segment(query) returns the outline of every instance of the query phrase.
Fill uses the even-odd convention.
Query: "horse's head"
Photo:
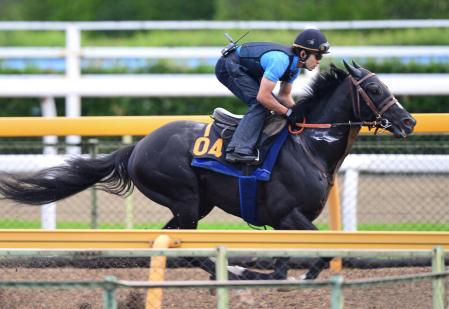
[[[349,74],[349,79],[352,87],[355,91],[352,92],[353,96],[353,106],[355,115],[358,120],[365,121],[371,121],[375,120],[381,123],[381,126],[392,133],[396,137],[405,137],[413,132],[416,121],[409,112],[404,109],[388,88],[375,74],[360,66],[353,61],[353,66],[343,60],[345,66]]]

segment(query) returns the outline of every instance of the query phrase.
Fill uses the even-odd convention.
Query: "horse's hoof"
[[[252,306],[255,304],[255,300],[253,295],[251,289],[235,289],[234,292],[236,296],[236,299],[240,304],[248,306]]]
[[[297,279],[291,276],[289,277],[287,277],[286,281],[297,281],[297,282],[305,280],[305,274],[303,274]],[[278,290],[276,291],[281,292],[289,292],[294,290],[298,288],[288,287],[280,287],[276,289]]]

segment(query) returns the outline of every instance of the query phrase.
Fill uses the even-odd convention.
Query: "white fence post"
[[[79,81],[81,74],[80,60],[81,52],[81,33],[79,28],[76,24],[72,23],[66,27],[66,77],[73,86]],[[78,93],[68,93],[66,96],[66,100],[65,104],[67,117],[79,117],[81,114],[81,100]],[[67,136],[65,141],[69,144],[79,144],[81,140],[80,136]],[[80,147],[76,146],[67,147],[67,153],[72,154],[80,154]]]
[[[56,203],[50,203],[41,206],[41,229],[56,229]],[[57,116],[56,106],[53,97],[46,97],[42,99],[41,104],[42,116],[47,117],[53,117]],[[57,155],[57,148],[54,146],[47,146],[47,144],[52,144],[56,145],[58,140],[57,136],[44,136],[43,141],[45,145],[43,151],[43,155]]]
[[[52,97],[46,97],[42,99],[41,104],[42,116],[45,117],[56,117],[57,113],[54,98]],[[58,140],[57,136],[51,135],[53,136],[44,136],[43,139],[44,145],[53,144],[57,144]],[[45,154],[57,154],[57,150],[56,147],[52,146],[45,146],[43,152]]]
[[[355,169],[348,169],[345,173],[344,179],[343,190],[342,212],[343,216],[343,229],[346,231],[357,231],[357,204],[358,182],[359,172]]]

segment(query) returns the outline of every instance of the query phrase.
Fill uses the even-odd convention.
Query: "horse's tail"
[[[80,157],[69,160],[63,165],[44,169],[31,176],[23,176],[5,173],[0,173],[0,194],[3,195],[3,199],[8,199],[27,204],[40,205],[57,201],[73,195],[82,191],[98,183],[98,189],[118,195],[125,195],[133,190],[133,184],[127,169],[128,162],[135,145],[131,145],[122,148],[108,155],[92,159],[87,159]]]

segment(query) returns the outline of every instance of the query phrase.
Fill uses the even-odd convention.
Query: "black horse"
[[[363,121],[376,125],[380,125],[397,137],[405,137],[412,133],[416,121],[399,103],[376,75],[354,63],[350,65],[344,62],[347,72],[332,65],[329,71],[319,74],[311,85],[310,93],[301,98],[293,112],[305,113],[308,123],[327,124],[326,128],[306,128],[302,134],[290,135],[281,150],[269,182],[259,182],[257,190],[258,216],[260,223],[278,230],[317,230],[312,221],[318,217],[325,204],[336,173],[350,150]],[[190,150],[195,139],[201,134],[205,124],[186,121],[178,121],[166,125],[151,133],[136,144],[124,147],[108,155],[94,159],[75,158],[64,165],[45,169],[31,176],[0,174],[0,192],[4,198],[27,204],[43,204],[57,201],[82,191],[96,184],[99,188],[114,194],[121,195],[129,193],[134,185],[148,198],[169,208],[174,217],[165,225],[164,229],[196,229],[199,220],[207,215],[215,206],[231,214],[240,217],[239,194],[236,178],[216,173],[203,169],[191,167],[192,156]],[[287,277],[288,265],[284,257],[275,260],[273,273],[265,274],[237,267],[230,267],[231,279],[283,279]],[[305,279],[314,279],[329,262],[329,258],[319,258],[305,275]],[[212,260],[204,260],[201,267],[213,274],[215,268]]]

